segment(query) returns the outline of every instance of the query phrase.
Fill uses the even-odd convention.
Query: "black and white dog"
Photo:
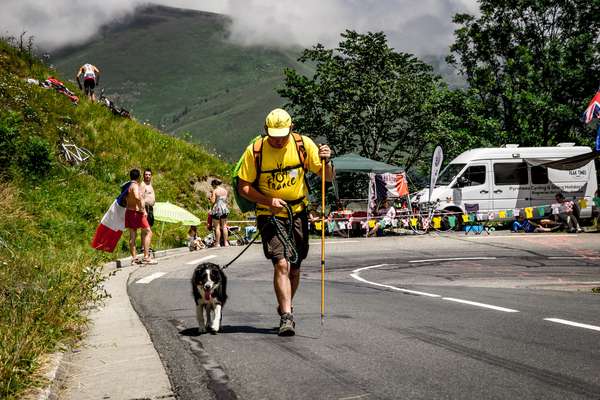
[[[220,325],[222,317],[222,308],[225,304],[227,297],[226,291],[227,279],[223,271],[218,265],[209,262],[198,265],[195,269],[191,280],[194,299],[196,304],[196,312],[199,325],[199,333],[209,332],[215,334],[220,330]]]

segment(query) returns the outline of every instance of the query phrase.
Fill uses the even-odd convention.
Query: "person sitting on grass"
[[[376,234],[381,229],[392,227],[396,217],[396,213],[395,208],[391,205],[390,201],[386,197],[381,203],[378,212],[379,216],[383,216],[374,226],[368,233],[368,236],[372,236]]]
[[[562,225],[548,219],[543,219],[539,221],[539,223],[534,222],[525,218],[523,214],[524,213],[520,213],[516,220],[513,222],[511,231],[515,233],[522,230],[526,233],[530,233],[549,232],[554,231],[561,227]]]

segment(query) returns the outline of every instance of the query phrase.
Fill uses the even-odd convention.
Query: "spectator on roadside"
[[[155,260],[151,259],[149,253],[149,246],[152,234],[151,228],[148,222],[143,197],[141,193],[139,179],[140,181],[140,171],[137,169],[132,169],[130,172],[131,183],[127,191],[126,202],[125,227],[129,229],[130,235],[129,245],[133,263],[142,264],[158,264]],[[137,230],[141,228],[142,234],[143,260],[138,260],[136,253]]]
[[[370,231],[368,232],[367,236],[371,236],[376,235],[379,230],[391,227],[394,223],[396,216],[396,212],[389,199],[385,198],[380,204],[378,211],[378,215],[381,217]]]
[[[515,220],[512,225],[511,231],[515,233],[521,231],[527,233],[550,232],[555,230],[561,226],[555,222],[548,219],[543,219],[539,221],[539,223],[534,222],[525,218],[525,217],[522,211]]]
[[[205,247],[204,243],[202,242],[201,238],[198,237],[197,228],[197,227],[193,225],[189,227],[188,234],[188,246],[190,251],[194,251],[199,250]]]
[[[212,205],[211,212],[215,238],[215,247],[221,247],[221,237],[223,240],[223,245],[228,248],[229,244],[228,242],[227,219],[229,212],[227,204],[228,191],[222,186],[222,181],[214,178],[211,183],[212,190],[210,194],[210,201]]]
[[[561,209],[558,215],[559,220],[565,224],[570,232],[582,232],[581,228],[578,221],[577,216],[579,210],[577,206],[574,202],[570,200],[566,200],[563,194],[560,192],[555,195],[556,202],[557,201],[561,207]]]
[[[153,207],[155,203],[155,194],[152,183],[152,172],[150,168],[145,168],[143,176],[143,181],[140,186],[141,193],[144,201],[148,224],[153,228],[154,220]],[[145,238],[146,232],[142,231],[142,243],[145,244]],[[153,251],[151,247],[149,249],[150,253]],[[150,246],[150,240],[148,240],[148,245]]]

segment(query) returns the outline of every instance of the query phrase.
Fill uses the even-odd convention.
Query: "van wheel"
[[[460,209],[450,208],[448,209],[444,209],[441,213],[442,220],[441,223],[441,227],[438,231],[446,232],[449,231],[462,231],[462,217],[461,219],[462,212]]]

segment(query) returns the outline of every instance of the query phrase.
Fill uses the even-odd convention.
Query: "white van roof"
[[[556,147],[525,147],[491,148],[480,148],[469,150],[461,154],[451,161],[451,164],[465,164],[471,161],[481,160],[506,159],[560,159],[587,153],[592,152],[591,148],[584,146],[578,146],[566,147],[558,146]]]

